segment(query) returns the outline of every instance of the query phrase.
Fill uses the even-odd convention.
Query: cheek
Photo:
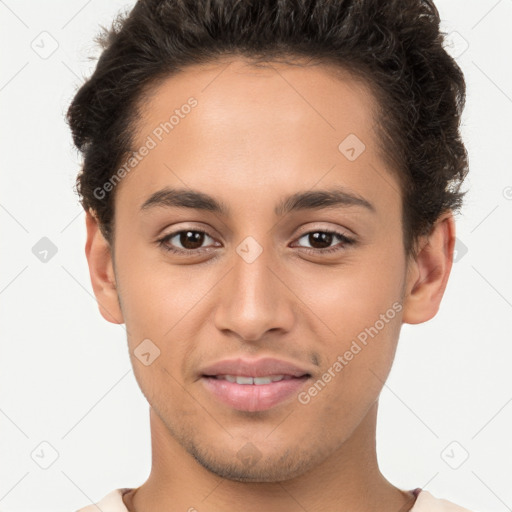
[[[216,280],[214,273],[206,271],[199,272],[194,265],[171,266],[161,259],[148,264],[150,257],[137,256],[133,250],[129,257],[125,257],[118,262],[122,309],[127,331],[127,337],[135,375],[143,392],[151,403],[154,389],[157,394],[168,394],[167,399],[177,404],[182,393],[182,387],[177,383],[182,381],[183,372],[182,367],[198,349],[198,342],[202,337],[200,332],[206,314],[207,298]],[[149,352],[155,351],[159,356],[147,367],[136,358],[140,354],[143,340],[149,340],[158,348],[154,349],[147,341]]]
[[[123,315],[128,329],[131,334],[147,336],[151,335],[158,339],[164,338],[181,321],[208,292],[211,287],[209,283],[211,273],[200,272],[194,265],[173,266],[165,262],[160,254],[154,249],[150,255],[147,249],[138,251],[132,250],[120,257],[118,263],[118,275],[122,300]]]
[[[338,267],[311,267],[299,276],[288,275],[288,282],[296,294],[310,310],[310,315],[325,324],[325,335],[336,336],[346,340],[365,328],[372,325],[395,304],[401,300],[402,283],[404,278],[399,255],[395,254],[386,259],[384,251],[376,251],[375,255],[369,252],[361,257],[355,255]],[[390,313],[394,319],[397,306]]]
[[[383,250],[368,251],[359,262],[352,261],[347,265],[331,271],[328,276],[325,269],[316,276],[304,276],[296,282],[296,286],[302,286],[298,294],[314,313],[309,315],[321,332],[322,371],[330,373],[325,376],[329,381],[326,399],[330,392],[336,393],[328,400],[344,402],[337,405],[344,406],[353,405],[351,397],[364,396],[370,398],[378,393],[383,384],[379,379],[385,380],[393,361],[401,327],[403,262],[398,251],[393,252]]]
[[[347,432],[354,428],[364,416],[369,408],[378,398],[392,366],[396,349],[401,323],[400,317],[401,305],[398,301],[390,305],[381,297],[373,303],[363,302],[349,302],[346,307],[340,306],[329,310],[331,325],[336,334],[326,340],[322,352],[322,362],[320,374],[310,384],[299,397],[300,406],[321,432]],[[386,305],[381,308],[379,304]]]

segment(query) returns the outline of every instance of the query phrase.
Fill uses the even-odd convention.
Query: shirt
[[[471,512],[469,510],[444,499],[437,498],[427,491],[418,488],[412,491],[417,498],[414,505],[409,512]],[[75,512],[98,512],[99,509],[103,512],[129,512],[124,504],[122,496],[133,489],[129,488],[120,488],[112,491],[105,496],[97,503],[78,510]]]

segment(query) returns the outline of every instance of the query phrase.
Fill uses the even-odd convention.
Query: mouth
[[[262,377],[255,377],[244,375],[203,375],[201,379],[207,392],[220,403],[226,405],[235,410],[252,412],[268,410],[290,399],[299,393],[311,376],[307,373],[301,376],[295,376],[279,374]]]
[[[199,373],[200,380],[209,396],[209,398],[222,405],[241,411],[262,411],[270,409],[293,399],[301,390],[312,376],[312,372],[292,361],[268,357],[253,359],[238,357],[239,358],[221,360],[201,369]]]

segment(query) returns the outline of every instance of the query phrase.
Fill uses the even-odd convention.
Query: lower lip
[[[247,385],[234,383],[212,377],[207,377],[203,376],[201,379],[207,390],[213,394],[219,401],[235,409],[243,411],[261,411],[269,409],[284,401],[293,395],[298,393],[309,377],[293,378],[262,385],[248,384]]]

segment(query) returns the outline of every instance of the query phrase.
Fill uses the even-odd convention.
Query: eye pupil
[[[309,234],[309,241],[312,247],[321,249],[331,246],[333,234],[325,232],[315,232]],[[314,246],[320,241],[320,247]]]
[[[180,235],[180,241],[181,245],[187,249],[193,250],[194,249],[200,248],[204,240],[204,233],[195,231],[183,231]],[[192,245],[191,247],[187,244],[191,243]]]

